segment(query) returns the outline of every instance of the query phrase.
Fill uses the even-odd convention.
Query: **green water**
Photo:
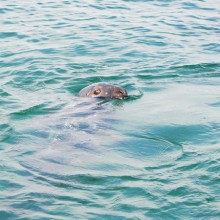
[[[1,20],[0,31],[0,142],[0,220],[52,220],[92,219],[90,220],[165,219],[220,219],[220,70],[220,8],[219,1],[197,0],[192,1],[158,0],[152,1],[136,0],[82,0],[51,1],[15,0],[1,0],[0,9]],[[77,92],[85,86],[99,81],[106,81],[125,87],[130,95],[127,100],[103,101],[76,97]]]

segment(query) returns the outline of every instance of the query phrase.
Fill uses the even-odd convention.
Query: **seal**
[[[125,99],[128,95],[127,91],[125,89],[118,86],[116,86],[110,83],[105,82],[101,82],[99,83],[95,83],[88,86],[82,89],[78,94],[81,97],[89,97],[98,98],[117,99]]]

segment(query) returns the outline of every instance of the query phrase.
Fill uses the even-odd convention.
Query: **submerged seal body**
[[[126,90],[125,89],[118,86],[116,86],[112,84],[104,82],[100,82],[102,83],[95,83],[88,86],[82,89],[78,94],[81,97],[89,97],[100,98],[117,99],[123,99],[127,97],[128,95]]]

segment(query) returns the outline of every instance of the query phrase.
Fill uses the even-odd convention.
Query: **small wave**
[[[15,37],[19,39],[27,38],[28,36],[29,35],[22,34],[15,32],[1,32],[0,34],[0,38],[5,39],[3,38],[8,38]]]
[[[24,109],[14,112],[10,114],[11,116],[14,120],[21,120],[28,117],[41,114],[48,114],[50,111],[51,110],[47,108],[47,104],[40,104],[38,105],[37,105]]]

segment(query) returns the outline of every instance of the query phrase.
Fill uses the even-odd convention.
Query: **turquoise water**
[[[63,1],[1,0],[0,9],[1,18],[0,33],[0,65],[1,69],[0,82],[0,142],[0,219],[70,220],[75,219],[108,220],[147,219],[220,219],[220,53],[220,8],[219,1],[197,0],[192,1],[158,0],[152,1],[136,0],[94,0],[88,1],[70,0]],[[126,88],[130,96],[127,100],[103,101],[76,97],[77,92],[86,85],[102,81],[111,82]]]

